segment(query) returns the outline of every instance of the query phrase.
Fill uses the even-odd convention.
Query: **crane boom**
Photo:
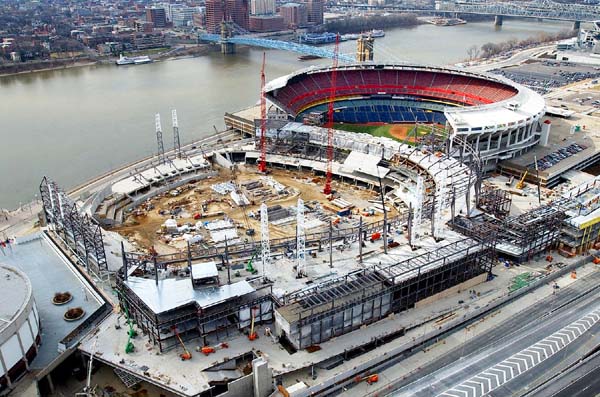
[[[334,156],[333,143],[334,108],[334,103],[336,95],[336,88],[337,72],[339,53],[339,43],[340,37],[337,33],[336,38],[331,76],[331,81],[330,94],[328,106],[327,123],[328,132],[327,147],[327,159],[326,180],[323,192],[327,195],[331,194],[332,190],[331,188],[332,174],[332,165]]]
[[[263,58],[261,70],[261,83],[260,106],[261,117],[260,124],[260,152],[259,167],[259,171],[263,173],[267,171],[266,162],[266,122],[267,116],[266,105],[265,86],[266,82],[265,75],[265,54],[263,51]]]

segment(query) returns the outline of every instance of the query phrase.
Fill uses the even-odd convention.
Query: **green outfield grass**
[[[393,125],[386,124],[384,125],[378,125],[356,124],[336,123],[333,128],[337,129],[350,132],[365,133],[375,136],[380,137],[386,137],[394,139],[390,134],[390,130]]]

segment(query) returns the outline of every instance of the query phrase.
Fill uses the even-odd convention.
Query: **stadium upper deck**
[[[364,123],[447,122],[454,135],[465,135],[472,146],[478,149],[486,169],[493,169],[498,160],[509,158],[526,151],[539,141],[539,122],[545,111],[545,102],[542,97],[529,89],[502,77],[483,74],[448,68],[408,64],[389,64],[364,63],[338,66],[337,72],[335,122]],[[324,112],[331,94],[331,67],[312,67],[275,79],[267,84],[266,91],[269,100],[297,120],[310,112]]]

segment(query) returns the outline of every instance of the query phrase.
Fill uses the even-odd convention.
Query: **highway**
[[[598,352],[582,362],[575,365],[567,371],[550,379],[547,383],[526,394],[527,397],[588,397],[600,395],[600,352]]]
[[[578,281],[571,286],[518,313],[509,320],[469,341],[425,366],[418,372],[396,384],[396,391],[389,396],[428,396],[461,397],[521,395],[527,392],[530,385],[537,384],[550,374],[557,373],[557,368],[567,363],[576,361],[597,343],[596,333],[600,330],[600,311],[596,312],[594,320],[586,316],[600,308],[600,297],[593,293],[581,294],[597,286],[600,279],[600,271]],[[582,328],[574,333],[573,326]]]
[[[524,50],[520,51],[509,58],[504,60],[495,61],[490,63],[484,63],[477,65],[467,67],[468,70],[474,72],[487,72],[495,69],[502,68],[517,65],[528,60],[537,56],[555,47],[552,45],[547,45],[545,46],[537,47]]]

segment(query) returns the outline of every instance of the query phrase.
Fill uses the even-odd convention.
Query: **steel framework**
[[[378,265],[350,273],[344,276],[298,291],[286,295],[277,303],[280,316],[288,322],[290,331],[288,338],[298,350],[324,342],[332,338],[358,329],[362,326],[379,320],[391,312],[398,312],[414,307],[416,303],[472,278],[490,272],[493,262],[493,251],[485,243],[466,238],[443,246],[436,250],[387,266]]]
[[[299,197],[297,204],[297,239],[296,243],[297,269],[297,276],[302,277],[306,270],[306,256],[305,258],[306,250],[305,221],[304,210],[304,204],[303,200]]]
[[[263,51],[263,57],[261,71],[260,76],[261,80],[260,97],[260,110],[261,114],[260,127],[260,148],[259,171],[263,173],[267,171],[266,162],[266,132],[267,114],[266,105],[265,86],[266,82],[265,73],[265,60],[266,56]]]
[[[156,135],[158,150],[158,155],[159,163],[162,164],[166,162],[165,157],[165,153],[163,139],[161,121],[160,114],[156,113],[158,114],[155,114],[155,127]]]
[[[83,215],[78,209],[76,205],[64,191],[53,181],[44,176],[40,184],[40,191],[46,223],[54,229],[55,234],[68,247],[78,260],[79,264],[88,270],[98,275],[108,270],[101,227],[87,215]]]
[[[537,0],[524,2],[520,1],[482,1],[464,0],[458,1],[445,0],[441,1],[436,1],[436,10],[443,12],[450,12],[466,14],[497,15],[518,17],[552,19],[574,21],[594,21],[600,19],[600,7],[588,5],[557,2],[546,0]]]
[[[327,136],[327,159],[326,180],[324,190],[324,194],[328,195],[332,193],[331,185],[332,177],[332,166],[334,159],[333,134],[334,134],[334,105],[336,96],[337,74],[339,47],[339,42],[340,38],[338,33],[336,36],[334,51],[333,63],[331,71],[331,81],[330,92],[327,116],[328,114],[327,127],[328,131]]]
[[[177,113],[176,109],[172,109],[172,121],[174,136],[174,151],[177,158],[181,158],[182,157],[179,131]]]
[[[487,186],[482,189],[476,206],[483,211],[499,219],[503,219],[509,215],[512,201],[512,197],[509,191],[495,188],[491,186]]]
[[[261,251],[262,273],[264,278],[266,275],[265,270],[268,266],[270,262],[271,253],[270,246],[269,230],[268,211],[267,204],[263,203],[260,208],[261,230]]]

